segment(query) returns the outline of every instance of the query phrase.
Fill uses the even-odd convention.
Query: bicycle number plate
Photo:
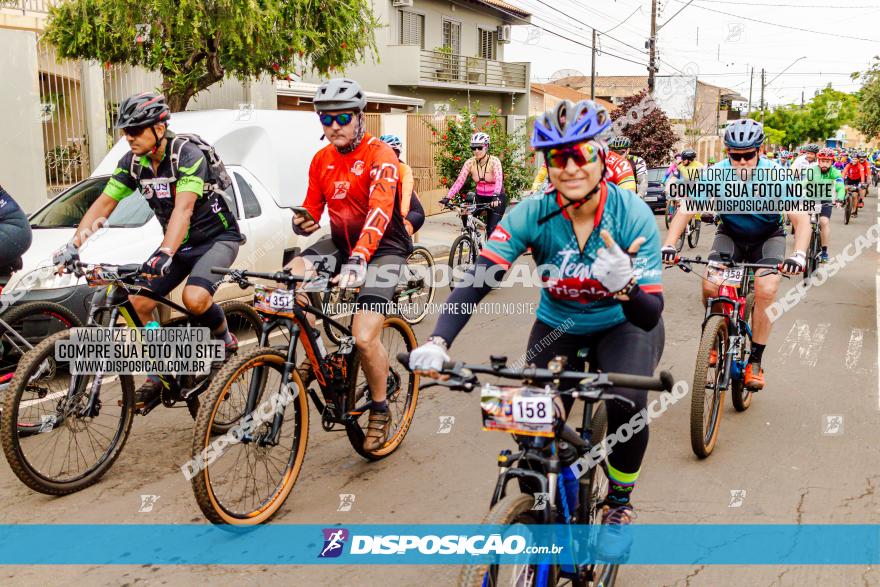
[[[294,303],[294,292],[280,288],[273,288],[260,285],[256,285],[254,293],[254,306],[256,310],[271,313],[287,313],[292,311]]]
[[[552,397],[543,389],[524,387],[501,387],[487,384],[482,387],[481,398],[481,406],[483,417],[483,429],[489,431],[500,431],[523,435],[553,437],[556,416]]]
[[[719,283],[723,285],[738,285],[742,280],[745,269],[742,267],[726,268],[710,267],[708,273],[708,279],[714,283]]]

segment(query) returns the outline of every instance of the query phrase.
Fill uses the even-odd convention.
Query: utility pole
[[[750,118],[751,111],[752,101],[753,81],[754,67],[752,67],[750,73],[750,79],[749,96],[748,105],[747,118]]]
[[[652,0],[651,15],[651,28],[649,42],[648,40],[649,48],[648,81],[648,89],[650,94],[653,94],[655,87],[655,80],[654,76],[657,68],[655,67],[656,59],[657,11],[657,0]]]
[[[762,68],[761,73],[761,96],[760,100],[761,120],[762,124],[764,120],[764,113],[765,105],[764,101],[765,83],[766,77],[764,68]]]
[[[801,109],[805,108],[804,107],[804,91],[802,88],[801,103]]]
[[[592,48],[591,71],[590,94],[590,99],[593,100],[595,99],[595,88],[596,66],[596,53],[597,37],[596,30],[594,27],[592,30]]]

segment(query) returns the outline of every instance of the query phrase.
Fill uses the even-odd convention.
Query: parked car
[[[308,168],[313,154],[321,147],[322,128],[313,113],[284,111],[251,111],[248,121],[241,121],[239,111],[215,110],[211,111],[174,113],[169,127],[177,133],[196,133],[214,146],[226,165],[233,182],[232,188],[225,193],[225,200],[235,215],[247,240],[241,247],[234,266],[259,271],[277,271],[292,256],[326,232],[329,225],[325,215],[322,230],[307,238],[296,236],[291,229],[292,211],[287,207],[302,204],[308,183]],[[116,144],[88,178],[70,187],[30,216],[34,242],[23,258],[24,267],[13,276],[3,292],[17,297],[16,303],[45,300],[62,303],[85,321],[91,290],[83,280],[71,275],[56,276],[50,272],[52,254],[70,239],[84,213],[100,194],[118,161],[129,147],[123,138]],[[80,254],[82,262],[119,264],[144,262],[162,241],[161,226],[141,194],[136,192],[120,202],[108,220],[108,228],[87,241]],[[235,285],[226,284],[217,291],[216,300],[249,299],[249,294]],[[181,304],[182,285],[172,292],[171,298]]]
[[[665,211],[666,203],[664,188],[662,181],[666,171],[666,167],[658,167],[648,169],[648,187],[644,200],[650,207],[656,213]]]

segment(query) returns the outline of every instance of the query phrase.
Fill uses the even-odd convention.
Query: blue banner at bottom
[[[0,565],[133,564],[231,564],[235,565],[310,564],[399,564],[403,565],[470,564],[586,564],[595,560],[644,565],[748,564],[771,565],[880,565],[880,525],[634,525],[606,534],[602,526],[387,525],[286,525],[276,524],[246,529],[200,525],[0,525]]]

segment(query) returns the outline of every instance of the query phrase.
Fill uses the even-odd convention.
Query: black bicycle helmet
[[[727,147],[737,149],[744,149],[757,148],[764,142],[765,136],[762,123],[751,119],[747,118],[737,120],[729,124],[725,130],[724,141]]]
[[[115,128],[122,129],[136,127],[144,127],[159,123],[167,123],[170,118],[170,110],[163,95],[152,92],[145,92],[127,98],[120,104]]]
[[[696,152],[692,149],[686,149],[682,151],[681,156],[683,160],[695,160],[697,156]]]

